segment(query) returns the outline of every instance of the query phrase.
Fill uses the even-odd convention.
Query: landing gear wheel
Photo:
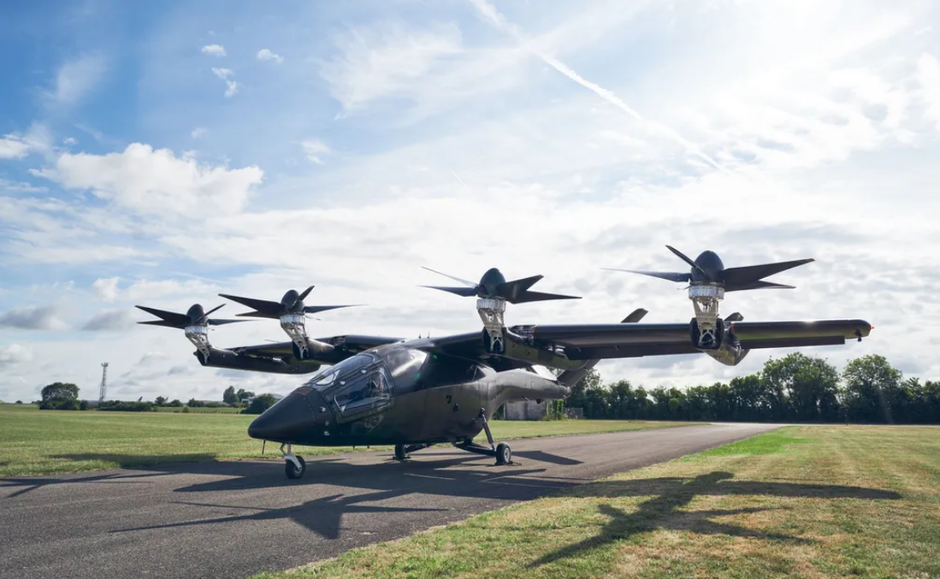
[[[303,477],[306,467],[304,459],[299,456],[295,456],[300,466],[299,470],[292,460],[286,460],[285,467],[285,472],[288,479],[299,479]]]
[[[504,443],[499,443],[496,448],[495,452],[496,458],[496,465],[506,465],[511,463],[512,459],[512,453],[510,448],[508,444]]]
[[[403,461],[409,458],[408,454],[405,450],[405,445],[401,444],[397,444],[394,448],[394,456],[396,460]]]

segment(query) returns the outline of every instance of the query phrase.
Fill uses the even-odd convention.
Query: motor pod
[[[721,335],[720,345],[714,349],[700,349],[700,350],[719,362],[728,366],[735,366],[741,362],[749,352],[749,350],[742,348],[739,341],[733,332],[734,328],[732,323],[725,323]]]
[[[193,352],[202,366],[286,374],[305,374],[318,370],[320,365],[307,362],[295,364],[288,363],[281,359],[254,356],[242,354],[227,350],[210,347],[208,356],[204,356],[200,351]]]

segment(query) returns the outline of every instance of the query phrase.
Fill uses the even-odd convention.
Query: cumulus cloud
[[[8,134],[0,138],[0,159],[19,159],[25,157],[29,152],[31,148],[29,143],[20,135],[16,134]]]
[[[258,60],[263,61],[274,61],[279,64],[283,62],[283,57],[273,52],[270,49],[264,48],[259,50],[256,56]]]
[[[12,344],[12,345],[0,348],[0,367],[12,366],[12,365],[31,361],[33,357],[32,351],[29,347],[18,344]]]
[[[238,92],[239,84],[233,79],[234,73],[232,70],[224,68],[214,68],[212,70],[213,74],[225,82],[226,86],[225,97],[229,97],[233,96]]]
[[[207,133],[207,129],[203,127],[198,127],[192,130],[190,134],[192,139],[198,139],[202,137]]]
[[[83,325],[82,330],[87,331],[114,331],[126,329],[133,326],[130,310],[122,308],[118,309],[105,310],[97,313]]]
[[[105,74],[107,67],[105,58],[99,54],[87,54],[66,62],[58,69],[53,89],[45,94],[53,104],[64,105],[71,105],[77,103],[96,86]]]
[[[201,47],[201,53],[217,57],[222,57],[226,56],[226,52],[224,47],[220,45],[216,44],[212,44]]]
[[[67,325],[57,317],[58,308],[52,304],[47,306],[38,306],[14,308],[6,312],[0,314],[0,327],[40,330],[57,330],[66,329]]]
[[[252,187],[261,183],[264,174],[256,165],[239,169],[229,169],[223,166],[200,165],[193,159],[178,158],[168,149],[154,149],[149,145],[134,142],[122,152],[103,155],[66,153],[59,157],[53,167],[34,173],[57,182],[68,189],[87,189],[100,198],[110,200],[122,206],[141,212],[188,214],[196,218],[206,213],[234,213],[242,208]]]
[[[112,278],[100,278],[93,282],[92,286],[101,300],[109,302],[113,302],[117,298],[118,292],[118,287],[119,277],[114,277]]]
[[[301,146],[307,159],[312,162],[318,164],[323,164],[322,156],[332,153],[332,151],[330,147],[321,141],[313,139],[309,139],[302,142]]]

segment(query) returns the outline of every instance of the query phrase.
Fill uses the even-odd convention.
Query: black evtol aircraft
[[[194,354],[204,366],[296,374],[324,369],[254,420],[247,431],[252,438],[281,442],[287,478],[303,477],[305,461],[292,453],[292,443],[312,446],[395,445],[395,458],[405,460],[409,453],[437,443],[451,443],[463,450],[495,457],[497,465],[511,462],[510,446],[494,441],[487,421],[504,402],[515,399],[561,399],[599,360],[702,352],[726,365],[737,365],[751,349],[844,344],[846,339],[867,337],[873,326],[862,320],[744,322],[737,312],[723,319],[718,316],[718,304],[726,291],[790,287],[761,280],[765,277],[813,260],[805,260],[726,269],[716,254],[707,250],[694,261],[670,248],[692,267],[689,273],[637,272],[687,284],[696,315],[690,323],[638,324],[647,312],[639,308],[618,324],[532,325],[504,326],[506,304],[578,298],[529,290],[542,276],[507,281],[498,268],[487,271],[478,283],[448,276],[464,285],[457,287],[424,286],[476,299],[483,330],[437,338],[404,339],[358,335],[309,339],[305,329],[305,314],[347,306],[306,306],[303,301],[312,290],[287,292],[279,302],[219,294],[255,309],[239,316],[276,318],[290,338],[289,342],[221,349],[210,346],[207,327],[242,321],[212,319],[197,303],[185,315],[136,306],[162,319],[143,323],[183,329],[196,348]],[[489,445],[475,444],[472,438],[485,431]]]

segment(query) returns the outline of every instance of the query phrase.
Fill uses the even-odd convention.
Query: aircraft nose
[[[294,442],[315,426],[314,415],[305,397],[301,394],[294,392],[265,411],[252,422],[248,429],[248,435],[253,438],[281,442]]]

